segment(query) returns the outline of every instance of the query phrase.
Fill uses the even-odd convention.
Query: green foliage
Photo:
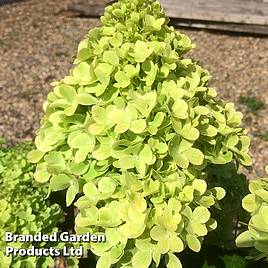
[[[26,154],[34,147],[30,144],[20,144],[16,146],[4,149],[0,148],[0,185],[1,189],[0,194],[0,258],[0,268],[15,267],[42,267],[46,268],[54,263],[52,257],[29,257],[5,256],[5,247],[8,245],[4,242],[5,236],[5,232],[10,232],[20,234],[35,234],[39,232],[50,233],[56,230],[55,226],[62,217],[61,211],[58,205],[50,205],[46,198],[48,194],[48,188],[43,186],[41,187],[37,183],[33,183],[33,177],[34,165],[30,164],[26,161]],[[33,245],[29,242],[12,242],[7,244],[16,248],[28,248]],[[38,247],[45,247],[49,245],[37,243]]]
[[[107,8],[101,20],[103,25],[90,31],[86,39],[80,43],[74,69],[61,81],[54,83],[54,91],[50,93],[44,106],[45,114],[35,140],[36,149],[29,153],[28,157],[37,167],[34,177],[39,182],[48,182],[52,191],[66,190],[67,206],[74,202],[79,211],[75,221],[77,233],[92,232],[106,234],[107,239],[106,243],[92,243],[91,250],[100,257],[96,268],[117,267],[141,267],[158,266],[163,258],[168,268],[180,267],[181,263],[175,253],[181,252],[187,247],[196,252],[200,251],[204,236],[216,228],[217,223],[211,216],[210,207],[215,206],[219,207],[218,201],[224,197],[226,190],[216,185],[209,188],[205,180],[207,165],[229,163],[234,159],[244,165],[251,165],[251,160],[248,154],[249,138],[241,125],[242,114],[236,111],[232,103],[225,104],[215,100],[216,94],[215,89],[208,87],[209,74],[190,59],[184,58],[183,54],[193,47],[188,37],[175,31],[173,27],[167,25],[168,21],[159,3],[155,1],[136,0],[130,1],[122,0]]]
[[[249,111],[254,112],[258,112],[260,110],[265,108],[265,104],[262,100],[258,99],[254,96],[246,95],[241,95],[239,98],[239,102],[242,104],[246,105]]]
[[[242,203],[243,208],[250,213],[251,217],[248,226],[248,230],[247,230],[239,235],[236,240],[237,247],[254,247],[258,252],[255,259],[260,259],[265,258],[266,261],[268,261],[268,178],[260,178],[262,179],[252,180],[249,186],[250,194],[243,198]],[[268,176],[268,167],[267,165],[266,170]]]
[[[236,255],[231,256],[225,255],[223,258],[225,265],[226,268],[245,268],[247,263],[247,262],[243,257]]]
[[[191,267],[198,268],[256,268],[267,267],[263,266],[259,263],[252,262],[246,259],[245,257],[247,253],[240,249],[234,249],[230,250],[224,249],[215,245],[211,245],[204,243],[200,252],[197,253],[188,251],[183,252],[180,256],[181,261],[185,265],[182,267],[191,268]]]
[[[207,167],[206,171],[208,174],[207,180],[209,187],[213,187],[219,185],[225,190],[226,194],[225,198],[220,202],[220,209],[215,208],[211,211],[213,217],[217,220],[218,224],[217,229],[213,232],[209,233],[205,241],[206,243],[220,247],[224,249],[235,249],[235,240],[240,228],[239,227],[239,222],[247,222],[249,219],[248,213],[242,209],[241,199],[248,194],[248,182],[246,176],[238,171],[237,166],[233,163],[229,163],[225,165],[211,165]]]

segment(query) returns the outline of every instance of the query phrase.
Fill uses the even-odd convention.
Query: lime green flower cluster
[[[35,179],[40,182],[47,182],[53,191],[67,189],[66,196],[67,205],[73,203],[78,193],[80,197],[75,204],[80,210],[76,218],[76,231],[80,233],[91,231],[105,233],[108,239],[104,244],[92,244],[92,251],[100,256],[97,267],[130,267],[147,268],[153,261],[157,267],[163,254],[168,267],[180,267],[180,262],[174,253],[183,251],[187,246],[196,251],[200,250],[202,241],[207,232],[216,228],[216,222],[210,216],[209,208],[225,196],[223,188],[207,189],[205,169],[208,164],[226,164],[235,159],[245,165],[250,165],[251,161],[248,155],[249,139],[241,125],[242,114],[236,111],[232,103],[224,104],[215,100],[216,94],[215,89],[208,87],[209,74],[190,59],[182,56],[193,47],[188,37],[175,31],[173,27],[168,27],[168,21],[158,1],[135,0],[131,1],[122,0],[107,8],[101,20],[103,25],[90,31],[87,37],[79,45],[75,66],[63,80],[54,83],[54,91],[50,93],[44,107],[45,115],[35,141],[36,147],[28,156],[31,161],[37,164]]]
[[[16,234],[35,234],[39,232],[47,233],[51,233],[57,230],[56,226],[62,218],[62,213],[58,205],[51,205],[46,199],[48,192],[48,188],[34,183],[33,178],[34,165],[28,163],[26,159],[26,154],[34,147],[30,144],[20,144],[13,147],[5,149],[0,149],[0,185],[1,189],[0,194],[0,257],[1,260],[0,265],[1,268],[15,267],[13,268],[26,267],[47,267],[54,264],[54,260],[50,257],[40,257],[36,256],[26,257],[14,256],[5,254],[6,250],[5,233],[10,232]],[[7,245],[16,248],[28,248],[32,246],[32,242],[11,242]],[[35,245],[40,248],[48,246],[43,242]]]
[[[256,256],[257,259],[261,259],[265,258],[268,262],[268,178],[261,178],[263,179],[251,180],[249,187],[250,192],[242,201],[242,205],[244,209],[250,213],[251,217],[248,226],[248,230],[242,233],[237,237],[236,241],[237,247],[253,247],[259,252]],[[266,172],[268,176],[268,166],[266,166]]]

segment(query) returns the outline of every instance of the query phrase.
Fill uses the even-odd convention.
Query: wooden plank
[[[162,0],[160,1],[168,16],[172,18],[190,19],[212,21],[217,21],[233,23],[253,24],[258,25],[268,25],[268,3],[266,2],[249,1],[239,0],[230,1],[204,0],[188,0],[181,3],[176,0]]]
[[[177,0],[159,0],[166,11],[167,16],[171,18],[171,24],[178,26],[199,28],[247,33],[252,33],[257,34],[268,35],[268,2],[262,2],[267,0],[254,0],[256,1],[248,0],[226,0],[221,3],[216,0],[188,0],[188,2],[177,4]],[[87,17],[98,17],[102,15],[105,7],[108,4],[101,3],[93,5],[85,0],[79,0],[69,6],[69,11],[75,12],[76,15]],[[198,3],[199,7],[189,5],[194,2]],[[249,15],[250,12],[256,15]],[[228,9],[228,6],[233,8]],[[263,7],[260,11],[260,6]]]
[[[235,23],[263,25],[268,25],[268,2],[237,0],[232,1],[230,0],[221,1],[213,0],[186,0],[183,4],[178,2],[178,0],[160,0],[161,3],[167,14],[170,18],[191,19],[197,20],[216,21]],[[92,14],[98,16],[103,14],[104,3],[96,5],[86,3],[86,1],[77,1],[77,3],[72,4],[71,9],[87,16]]]
[[[248,33],[260,35],[268,35],[268,27],[264,25],[257,25],[241,24],[227,23],[215,22],[207,21],[195,20],[191,20],[185,19],[187,20],[179,19],[171,19],[171,24],[175,26],[200,29],[217,30],[228,32]]]

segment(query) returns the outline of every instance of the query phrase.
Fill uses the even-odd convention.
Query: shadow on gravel
[[[0,6],[1,6],[14,3],[17,2],[23,2],[26,0],[0,0]]]

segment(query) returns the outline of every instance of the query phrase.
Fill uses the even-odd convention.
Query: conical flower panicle
[[[53,191],[67,189],[66,196],[67,206],[72,203],[79,192],[80,196],[74,205],[80,210],[76,218],[76,232],[81,233],[92,231],[104,233],[107,237],[106,243],[91,243],[91,250],[100,257],[97,267],[149,267],[152,261],[158,266],[162,256],[166,255],[166,263],[173,267],[180,267],[180,260],[172,253],[183,251],[186,246],[195,251],[199,251],[203,237],[218,225],[210,216],[209,208],[225,196],[223,188],[207,189],[205,168],[209,164],[227,164],[235,158],[245,165],[250,165],[250,159],[248,155],[249,139],[241,125],[242,114],[236,111],[232,103],[223,104],[215,100],[216,93],[215,89],[208,87],[209,74],[194,62],[182,56],[193,46],[188,37],[175,31],[173,27],[166,26],[168,22],[158,1],[121,1],[106,8],[102,21],[103,26],[91,30],[86,38],[79,45],[75,66],[63,80],[55,83],[53,92],[49,93],[47,101],[44,106],[45,115],[35,141],[37,149],[29,153],[29,159],[37,164],[35,175],[36,181],[48,183]]]

